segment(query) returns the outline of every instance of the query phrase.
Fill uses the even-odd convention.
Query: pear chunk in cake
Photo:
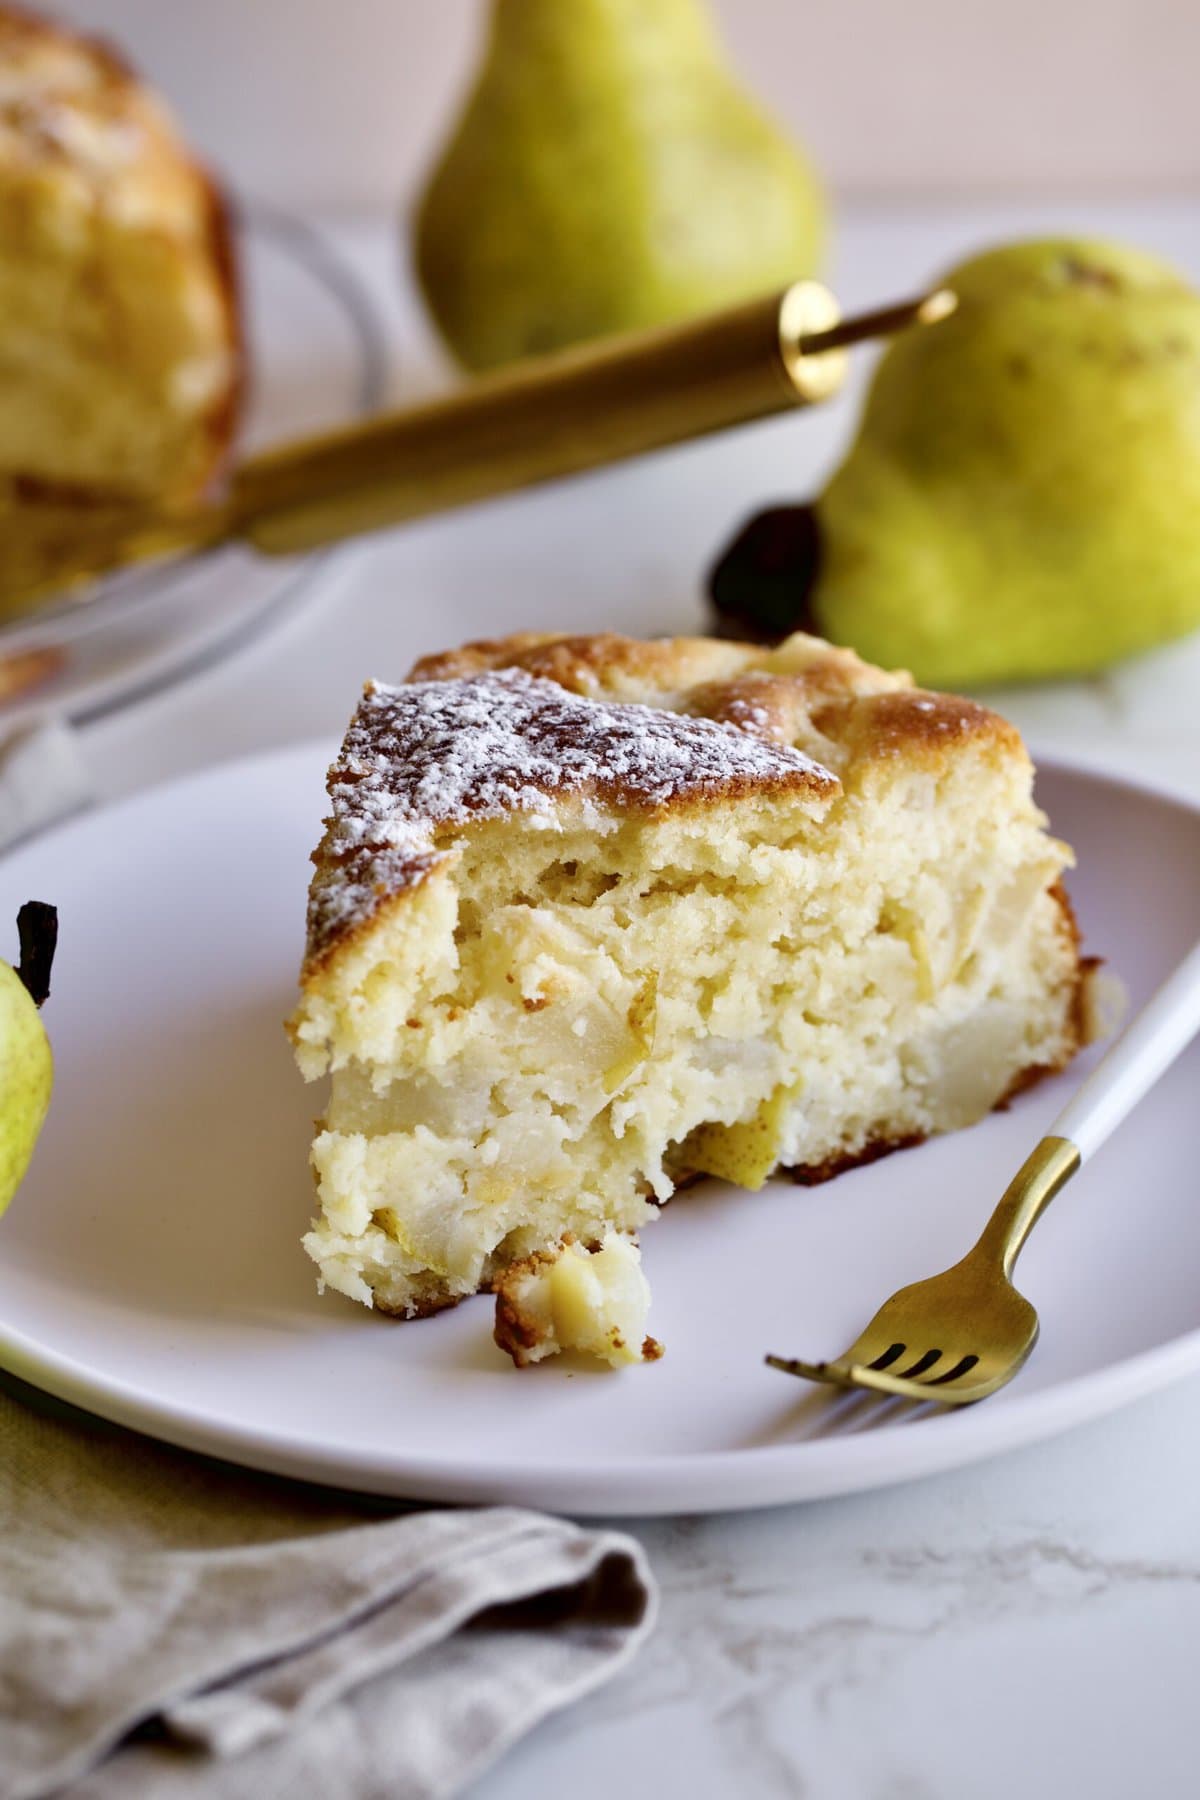
[[[570,1237],[549,1250],[539,1251],[506,1269],[496,1280],[495,1342],[522,1368],[568,1349],[595,1357],[614,1367],[661,1358],[662,1346],[645,1331],[651,1291],[640,1265],[640,1251],[632,1238],[612,1232],[600,1243],[587,1248]]]
[[[289,1026],[304,1076],[333,1078],[312,1156],[320,1210],[304,1243],[326,1285],[394,1315],[422,1315],[491,1286],[523,1259],[639,1231],[685,1177],[703,1171],[755,1189],[779,1166],[811,1181],[932,1134],[970,1124],[1033,1078],[1066,1065],[1085,1035],[1087,971],[1060,878],[1071,859],[1032,801],[1032,767],[1015,729],[976,703],[932,693],[799,633],[774,650],[719,641],[520,636],[424,660],[402,686],[369,685],[329,777],[331,812],[315,858],[301,999]]]

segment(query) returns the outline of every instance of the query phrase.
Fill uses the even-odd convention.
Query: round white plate
[[[764,1351],[836,1354],[894,1287],[950,1263],[973,1237],[1009,1174],[1064,1100],[1077,1073],[1051,1081],[977,1127],[807,1190],[780,1179],[755,1196],[712,1182],[681,1194],[643,1239],[664,1361],[615,1373],[558,1360],[519,1374],[491,1343],[491,1303],[481,1298],[426,1322],[399,1325],[315,1288],[315,1273],[297,1244],[312,1207],[305,1155],[320,1092],[299,1082],[280,1023],[292,1001],[310,849],[318,831],[328,747],[309,747],[207,772],[67,826],[0,862],[0,920],[33,897],[60,907],[60,954],[46,1017],[59,1065],[55,1101],[29,1177],[0,1228],[0,1364],[56,1395],[165,1439],[259,1467],[350,1487],[418,1498],[528,1503],[578,1513],[724,1510],[856,1490],[948,1467],[1053,1433],[1200,1366],[1200,1208],[1195,1203],[1200,1047],[1194,1047],[1051,1210],[1023,1256],[1019,1282],[1043,1315],[1042,1343],[1014,1386],[970,1412],[914,1418],[858,1399],[834,1401],[762,1366]],[[1151,791],[1060,766],[1045,768],[1038,789],[1057,829],[1077,845],[1080,867],[1071,884],[1090,949],[1104,953],[1140,1004],[1200,930],[1200,810]]]
[[[202,557],[150,566],[95,585],[84,602],[70,596],[23,619],[0,622],[0,658],[53,646],[64,659],[52,676],[0,707],[0,732],[7,733],[50,712],[80,721],[96,717],[224,654],[285,609],[296,606],[332,553],[319,551],[302,558],[267,558],[235,545]],[[381,407],[388,386],[383,328],[367,289],[327,241],[301,221],[269,207],[240,208],[237,231],[248,344],[248,395],[239,453],[345,422]]]

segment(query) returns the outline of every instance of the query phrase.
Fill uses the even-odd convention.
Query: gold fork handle
[[[704,318],[538,359],[472,383],[426,405],[260,455],[236,471],[225,509],[226,529],[270,553],[290,553],[595,467],[824,399],[841,386],[847,359],[843,347],[807,349],[804,342],[837,325],[840,313],[832,294],[817,283],[801,282],[781,292]],[[908,323],[921,316],[920,302],[871,319],[874,329],[895,329],[890,313]]]
[[[1042,1139],[1008,1187],[975,1249],[999,1261],[1009,1276],[1027,1236],[1050,1201],[1070,1177],[1104,1142],[1200,1031],[1200,945],[1196,943],[1136,1017],[1130,1021],[1090,1075],[1053,1121],[1051,1134]]]
[[[1048,1135],[1040,1141],[1013,1178],[990,1218],[971,1255],[980,1254],[1000,1264],[1009,1277],[1027,1237],[1050,1202],[1081,1165],[1080,1150],[1069,1138]]]

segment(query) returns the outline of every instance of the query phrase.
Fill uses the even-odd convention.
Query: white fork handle
[[[1073,1141],[1084,1163],[1098,1149],[1200,1030],[1200,946],[1199,942],[1128,1026],[1051,1126],[1047,1134]]]

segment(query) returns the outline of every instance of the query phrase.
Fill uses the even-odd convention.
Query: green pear
[[[808,162],[731,77],[701,0],[493,0],[490,39],[472,94],[418,206],[415,262],[426,300],[445,341],[463,364],[480,370],[605,334],[678,320],[814,273],[823,236],[825,208]]]
[[[979,255],[945,276],[960,305],[947,321],[897,337],[880,361],[853,446],[815,506],[819,556],[808,608],[817,629],[875,662],[911,668],[923,683],[951,686],[1086,673],[1200,626],[1200,298],[1167,264],[1139,251],[1102,242],[1063,240],[1017,243]]]
[[[25,1175],[48,1109],[53,1079],[53,1062],[50,1046],[39,1012],[39,1001],[48,989],[49,965],[53,955],[53,910],[34,903],[22,910],[22,971],[0,960],[0,1214],[3,1214]]]

